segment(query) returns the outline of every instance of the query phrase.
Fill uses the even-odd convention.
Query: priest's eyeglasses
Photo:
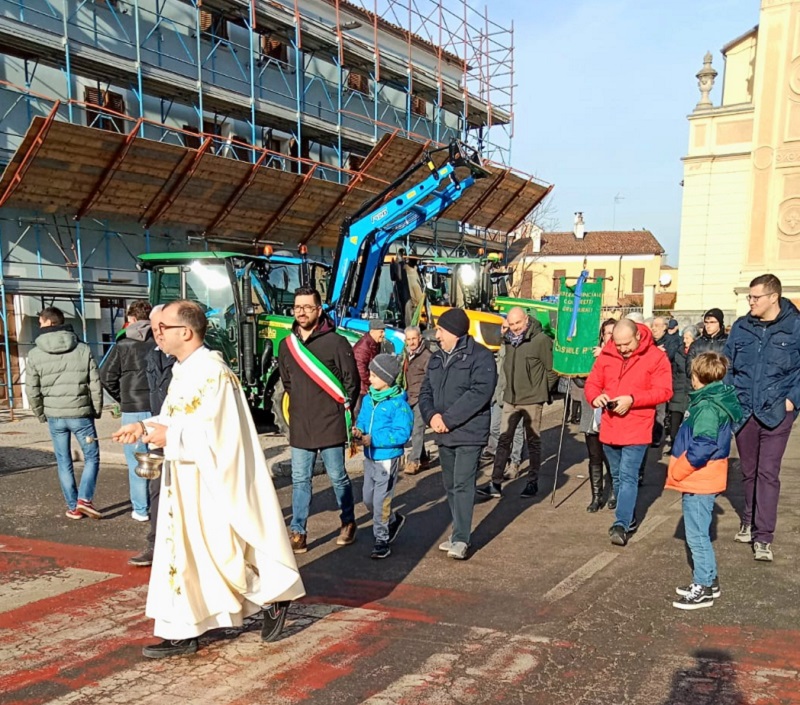
[[[182,328],[187,328],[187,325],[167,325],[160,322],[158,326],[159,333],[163,334],[165,330],[168,330]]]
[[[293,307],[293,311],[295,314],[302,313],[310,314],[319,308],[317,305],[298,305]]]

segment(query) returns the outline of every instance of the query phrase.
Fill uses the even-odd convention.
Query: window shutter
[[[101,105],[101,92],[96,88],[90,87],[86,87],[84,93],[84,102],[88,104]]]
[[[645,272],[645,268],[634,268],[632,272],[632,284],[631,293],[636,294],[644,294]]]
[[[427,101],[423,98],[417,95],[412,94],[411,101],[411,110],[412,114],[423,117],[427,117],[428,109],[427,111],[428,106]]]
[[[351,70],[348,75],[347,80],[347,86],[350,90],[364,94],[369,94],[368,77],[355,71]]]
[[[554,296],[559,294],[560,286],[560,280],[562,277],[566,277],[566,269],[559,269],[553,271],[553,294]]]
[[[353,154],[350,154],[348,160],[348,169],[351,171],[357,172],[361,170],[363,166],[365,158],[361,156]]]
[[[283,63],[288,63],[288,48],[286,43],[279,38],[272,35],[261,35],[261,50],[263,55],[270,58]]]
[[[606,277],[606,269],[594,269],[593,276],[596,279],[605,279]]]
[[[532,298],[533,272],[526,271],[523,275],[520,290],[520,296],[523,298]]]
[[[203,10],[200,10],[200,16],[199,20],[200,26],[200,31],[205,33],[211,29],[213,22],[213,16],[211,12]]]

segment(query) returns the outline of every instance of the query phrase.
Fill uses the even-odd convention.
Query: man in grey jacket
[[[551,400],[551,390],[557,382],[557,375],[553,370],[552,341],[543,331],[540,323],[530,317],[521,307],[514,307],[508,312],[507,319],[509,331],[504,337],[505,356],[503,364],[506,383],[500,433],[495,458],[492,481],[476,490],[477,495],[484,498],[500,498],[502,494],[501,486],[516,430],[521,421],[524,425],[529,454],[528,481],[520,496],[531,499],[538,493],[538,476],[541,460],[541,422],[543,405]]]
[[[80,342],[70,326],[66,326],[64,315],[58,308],[48,307],[39,314],[39,324],[42,331],[35,341],[35,346],[28,355],[26,367],[26,393],[33,412],[41,423],[47,422],[54,447],[60,484],[68,506],[66,516],[71,519],[81,519],[84,515],[99,520],[102,514],[92,505],[99,468],[99,449],[94,421],[101,417],[103,394],[96,363],[88,346]],[[71,453],[71,434],[76,435],[84,456],[84,466],[79,489],[76,484]]]

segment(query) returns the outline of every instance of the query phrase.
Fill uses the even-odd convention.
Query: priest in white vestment
[[[114,439],[127,444],[138,438],[164,450],[158,525],[146,612],[155,622],[154,633],[165,641],[143,649],[144,656],[156,658],[197,652],[199,636],[211,629],[242,626],[243,619],[264,610],[263,640],[275,640],[283,627],[289,603],[305,594],[284,524],[283,516],[245,397],[237,377],[223,361],[221,355],[202,346],[207,322],[201,306],[190,301],[178,301],[165,305],[155,339],[160,348],[177,359],[162,414],[143,423],[127,424],[114,434]]]

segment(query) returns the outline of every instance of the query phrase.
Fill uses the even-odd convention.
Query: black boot
[[[606,467],[605,480],[605,487],[607,491],[607,500],[606,505],[609,510],[615,510],[617,505],[617,501],[614,495],[613,485],[613,481],[610,472],[611,471]]]
[[[592,497],[591,503],[587,506],[586,511],[592,513],[597,512],[603,505],[602,489],[603,481],[603,465],[589,465],[589,474]]]
[[[570,422],[572,424],[580,424],[581,418],[582,406],[580,400],[572,400],[572,410]]]

